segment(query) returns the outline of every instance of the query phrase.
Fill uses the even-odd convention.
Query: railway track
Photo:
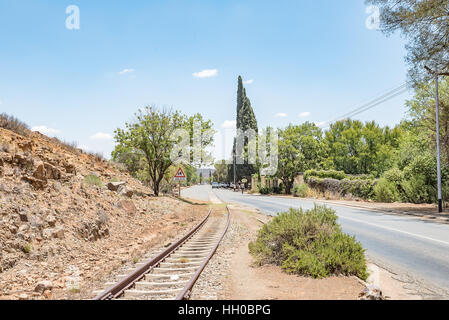
[[[205,218],[186,235],[148,261],[137,264],[138,268],[126,275],[119,275],[117,283],[107,283],[108,289],[100,293],[94,300],[112,300],[116,299],[135,300],[185,300],[189,298],[193,286],[216,251],[229,227],[231,214],[227,207],[226,214],[213,214],[211,209]]]

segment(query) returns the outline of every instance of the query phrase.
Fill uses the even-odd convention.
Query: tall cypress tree
[[[241,128],[241,123],[239,117],[240,112],[243,107],[246,97],[246,91],[243,85],[243,81],[241,76],[239,76],[238,79],[237,101],[237,113],[236,111],[237,119],[237,129]]]
[[[250,99],[246,96],[246,90],[243,85],[243,81],[241,75],[238,78],[237,103],[237,117],[236,121],[237,125],[237,129],[241,130],[244,132],[252,128],[257,134],[258,130],[257,122],[254,111],[251,105]],[[256,171],[253,164],[248,164],[245,159],[245,164],[236,165],[236,181],[240,181],[245,177],[249,182],[252,176]],[[233,181],[233,166],[230,166],[229,171],[229,180]],[[236,140],[234,140],[233,152],[233,156],[235,156],[236,150]],[[245,153],[247,150],[248,144],[248,140],[245,138]]]

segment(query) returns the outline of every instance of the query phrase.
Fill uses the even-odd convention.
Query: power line
[[[331,121],[325,122],[329,125],[324,128],[328,128],[331,123],[345,119],[350,118],[367,111],[398,96],[404,93],[408,90],[407,87],[407,83],[405,83],[379,96],[349,112],[348,112],[341,116]]]

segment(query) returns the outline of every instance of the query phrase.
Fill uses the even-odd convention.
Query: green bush
[[[360,243],[356,241],[354,237],[344,234],[337,222],[335,211],[324,206],[316,206],[312,209],[307,211],[292,209],[288,212],[282,213],[267,224],[259,231],[257,240],[249,244],[249,250],[259,264],[273,264],[281,266],[286,272],[320,278],[336,275],[355,275],[363,279],[367,278],[366,262],[363,249]]]
[[[300,185],[296,185],[293,190],[293,195],[296,197],[304,198],[307,197],[309,189],[310,188],[306,185],[308,184],[298,184]]]
[[[258,190],[260,194],[265,195],[267,195],[273,193],[273,189],[268,187],[261,187],[259,186]]]
[[[401,200],[401,198],[396,185],[392,182],[390,181],[386,178],[381,178],[377,184],[374,188],[375,197],[374,198],[377,202],[381,202],[388,203],[396,202]]]
[[[345,195],[350,194],[356,197],[366,200],[373,199],[375,195],[374,188],[378,181],[373,179],[354,180],[344,179],[341,183],[340,190],[340,194],[344,196]]]
[[[92,186],[103,187],[103,183],[99,177],[95,175],[88,175],[86,176],[85,176],[84,180],[87,185]]]
[[[285,193],[285,189],[282,183],[278,186],[280,187],[276,187],[272,188],[272,193],[277,194],[283,194]]]
[[[350,195],[361,198],[366,200],[373,199],[375,194],[374,189],[375,185],[377,184],[377,180],[371,179],[354,180],[346,179],[341,180],[329,178],[323,178],[310,177],[307,182],[310,187],[314,189],[318,190],[323,193],[327,192],[331,192],[335,194],[340,194],[341,196]]]
[[[304,179],[306,182],[311,178],[313,177],[318,178],[323,178],[321,179],[327,178],[339,180],[342,180],[346,178],[346,174],[342,171],[330,170],[309,170],[304,173]]]

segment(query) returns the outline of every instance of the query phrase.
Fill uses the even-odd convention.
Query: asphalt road
[[[356,208],[330,204],[326,205],[336,210],[343,231],[356,237],[367,251],[367,256],[374,262],[402,276],[406,275],[407,280],[420,283],[427,288],[436,289],[435,297],[449,298],[449,225],[426,221],[413,217],[402,216]],[[184,195],[190,198],[203,200],[212,192],[225,203],[237,203],[256,208],[261,212],[268,215],[275,215],[290,208],[300,208],[308,209],[314,206],[315,201],[301,199],[248,195],[225,190],[212,190],[210,186],[196,186],[184,191]],[[437,289],[441,289],[447,292],[441,292]]]

